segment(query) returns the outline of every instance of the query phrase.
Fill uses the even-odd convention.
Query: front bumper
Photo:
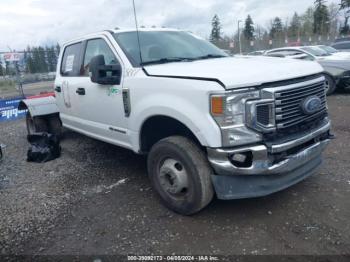
[[[322,162],[322,153],[330,141],[330,123],[327,124],[298,139],[281,144],[275,145],[255,145],[247,147],[229,150],[223,149],[208,149],[208,158],[216,174],[212,176],[212,179],[218,198],[226,200],[233,199],[250,198],[264,196],[280,191],[297,183],[314,174]],[[247,154],[248,152],[251,158],[249,166],[238,166],[232,161],[232,157],[236,154]]]

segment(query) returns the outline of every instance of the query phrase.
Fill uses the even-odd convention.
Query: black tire
[[[177,213],[184,215],[191,215],[197,213],[205,207],[212,201],[214,194],[211,178],[213,171],[204,153],[194,142],[189,139],[184,137],[174,136],[162,140],[153,146],[148,156],[148,173],[153,186],[160,196],[161,200],[165,206]],[[173,161],[178,162],[172,166],[179,171],[186,173],[186,186],[179,192],[175,193],[169,191],[174,190],[179,190],[179,180],[173,178],[169,178],[169,183],[164,182],[166,176],[171,176],[171,174],[164,175],[164,164]],[[173,188],[176,183],[178,187]]]
[[[324,75],[326,79],[326,85],[327,93],[326,91],[327,96],[328,96],[332,95],[335,91],[337,87],[336,82],[333,77],[332,77],[328,75]]]
[[[28,112],[26,116],[26,124],[28,135],[32,135],[36,133],[48,132],[48,125],[45,119],[40,117],[36,117],[32,118],[29,112]]]
[[[60,119],[58,115],[54,115],[54,116],[49,117],[47,121],[48,121],[48,130],[50,134],[53,134],[59,137],[63,136],[62,135],[62,124]]]

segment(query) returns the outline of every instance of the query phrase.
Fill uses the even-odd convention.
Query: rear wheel
[[[29,112],[28,112],[26,116],[26,123],[28,135],[32,135],[36,133],[48,132],[48,125],[45,119],[40,117],[32,117]]]
[[[164,139],[154,145],[148,157],[148,172],[152,183],[155,189],[158,193],[164,205],[170,209],[180,214],[187,215],[191,215],[200,211],[210,203],[214,195],[211,179],[213,172],[203,151],[193,142],[189,139],[175,136]]]
[[[334,78],[328,75],[324,75],[326,79],[325,83],[326,87],[326,91],[328,96],[333,94],[335,92],[336,88],[336,83],[334,79],[332,79]]]

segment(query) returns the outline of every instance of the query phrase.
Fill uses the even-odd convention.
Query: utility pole
[[[240,24],[242,21],[243,20],[238,20],[238,35],[239,49],[240,54],[242,54],[242,48],[241,39],[240,28]]]

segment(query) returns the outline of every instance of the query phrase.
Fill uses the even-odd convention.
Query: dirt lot
[[[180,254],[235,255],[243,254],[274,255],[278,254],[301,255],[327,255],[350,254],[350,160],[350,95],[338,94],[329,98],[329,105],[337,138],[326,151],[324,165],[319,174],[287,190],[265,198],[227,202],[215,200],[207,209],[194,217],[185,217],[174,214],[163,207],[151,187],[146,174],[146,162],[144,157],[135,155],[131,152],[94,140],[72,132],[66,132],[62,145],[63,153],[60,159],[44,164],[34,164],[25,162],[27,145],[24,120],[0,124],[0,142],[6,144],[5,157],[0,166],[0,201],[1,205],[0,226],[0,254],[93,255],[136,254]]]

